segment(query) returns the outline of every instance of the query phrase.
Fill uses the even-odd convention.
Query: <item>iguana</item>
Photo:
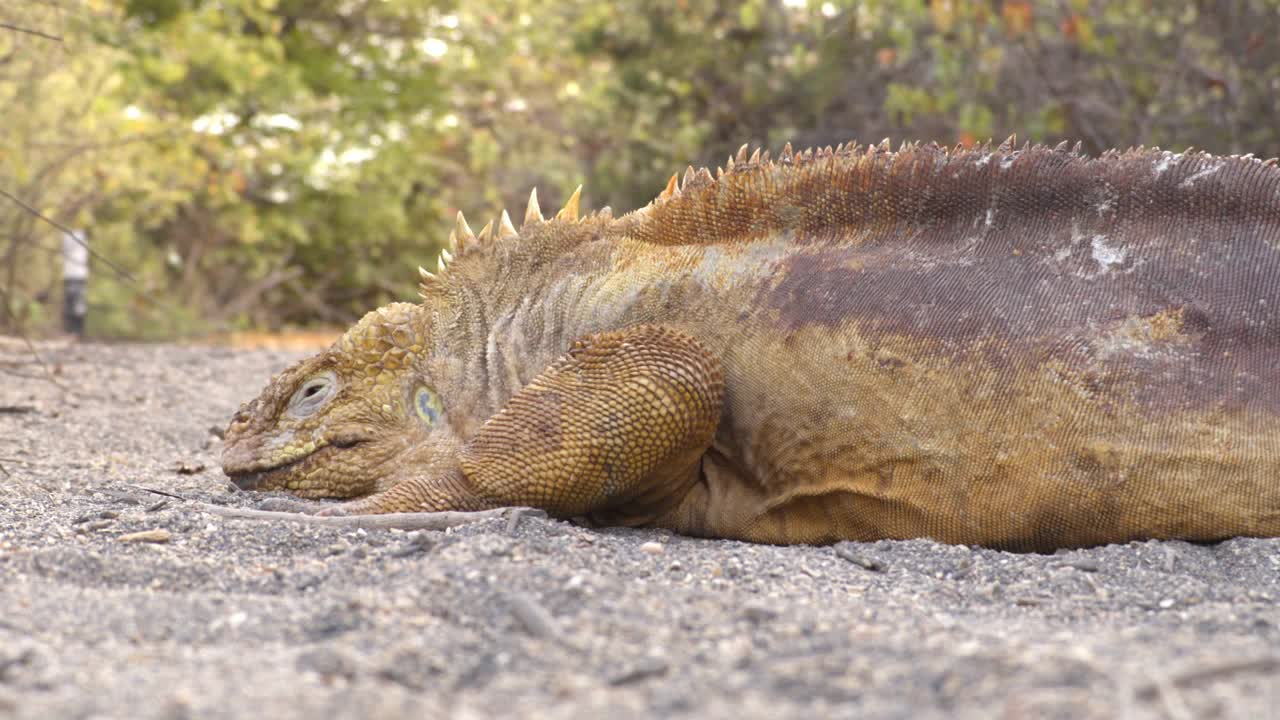
[[[599,524],[661,527],[691,535],[773,543],[915,538],[1036,551],[1155,537],[1197,540],[1280,535],[1280,171],[1273,161],[1138,149],[1091,158],[1061,145],[960,149],[882,146],[739,154],[715,174],[691,168],[644,208],[616,218],[607,209],[579,218],[579,192],[551,219],[543,219],[535,190],[519,231],[505,213],[476,235],[460,215],[435,274],[420,269],[422,304],[395,303],[369,313],[330,348],[287,369],[234,415],[224,441],[223,470],[242,488],[357,500],[329,507],[328,514],[477,509],[523,504]]]

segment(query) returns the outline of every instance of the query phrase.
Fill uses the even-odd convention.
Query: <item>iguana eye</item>
[[[439,421],[443,413],[443,406],[438,396],[431,390],[425,387],[421,387],[416,390],[414,405],[419,416],[427,425],[432,425]]]
[[[288,413],[296,417],[305,417],[312,414],[326,403],[333,395],[337,387],[336,376],[330,372],[310,378],[297,390],[289,401]]]

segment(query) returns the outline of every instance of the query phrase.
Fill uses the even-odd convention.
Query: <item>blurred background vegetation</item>
[[[1139,144],[1280,156],[1280,0],[742,0],[467,0],[3,0],[0,20],[0,189],[63,224],[86,231],[96,253],[127,271],[127,280],[96,259],[89,286],[89,334],[101,337],[176,337],[229,328],[344,325],[378,304],[415,297],[415,266],[430,266],[458,208],[480,223],[505,206],[516,214],[533,185],[549,207],[582,182],[586,204],[628,210],[650,201],[671,173],[691,164],[716,166],[742,143],[772,147],[915,139],[967,145],[1016,132],[1023,141],[1079,140],[1088,152]],[[61,304],[61,232],[0,197],[0,331],[56,331]]]

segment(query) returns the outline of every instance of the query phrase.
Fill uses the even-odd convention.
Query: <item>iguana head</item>
[[[579,221],[577,192],[553,219],[544,219],[533,194],[521,232],[516,231],[505,211],[499,221],[474,234],[460,214],[434,274],[420,268],[422,304],[395,303],[369,313],[329,349],[295,364],[273,379],[256,399],[241,406],[227,429],[222,460],[224,472],[242,489],[287,491],[303,497],[357,497],[385,490],[411,474],[447,473],[456,462],[461,442],[497,408],[483,408],[485,378],[482,370],[488,332],[476,298],[521,300],[527,289],[522,284],[553,255],[597,235],[611,218],[605,211]]]
[[[242,489],[285,490],[304,497],[355,497],[385,489],[398,480],[397,475],[410,465],[423,473],[451,459],[456,443],[446,419],[444,403],[424,364],[430,332],[422,307],[397,302],[369,313],[329,349],[295,364],[274,378],[256,399],[241,406],[227,429],[222,460],[224,472]]]

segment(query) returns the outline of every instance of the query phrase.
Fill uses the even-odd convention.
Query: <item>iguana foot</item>
[[[523,505],[544,508],[557,517],[576,517],[604,511],[622,523],[639,524],[679,502],[688,489],[699,459],[709,445],[720,419],[724,383],[719,361],[693,337],[661,326],[639,326],[585,337],[511,398],[462,450],[459,463],[469,488],[499,506]]]
[[[443,511],[474,511],[492,509],[502,505],[484,499],[471,489],[471,485],[461,472],[456,470],[444,476],[435,478],[412,477],[401,481],[387,490],[361,498],[328,506],[315,514],[322,516],[340,516]]]

